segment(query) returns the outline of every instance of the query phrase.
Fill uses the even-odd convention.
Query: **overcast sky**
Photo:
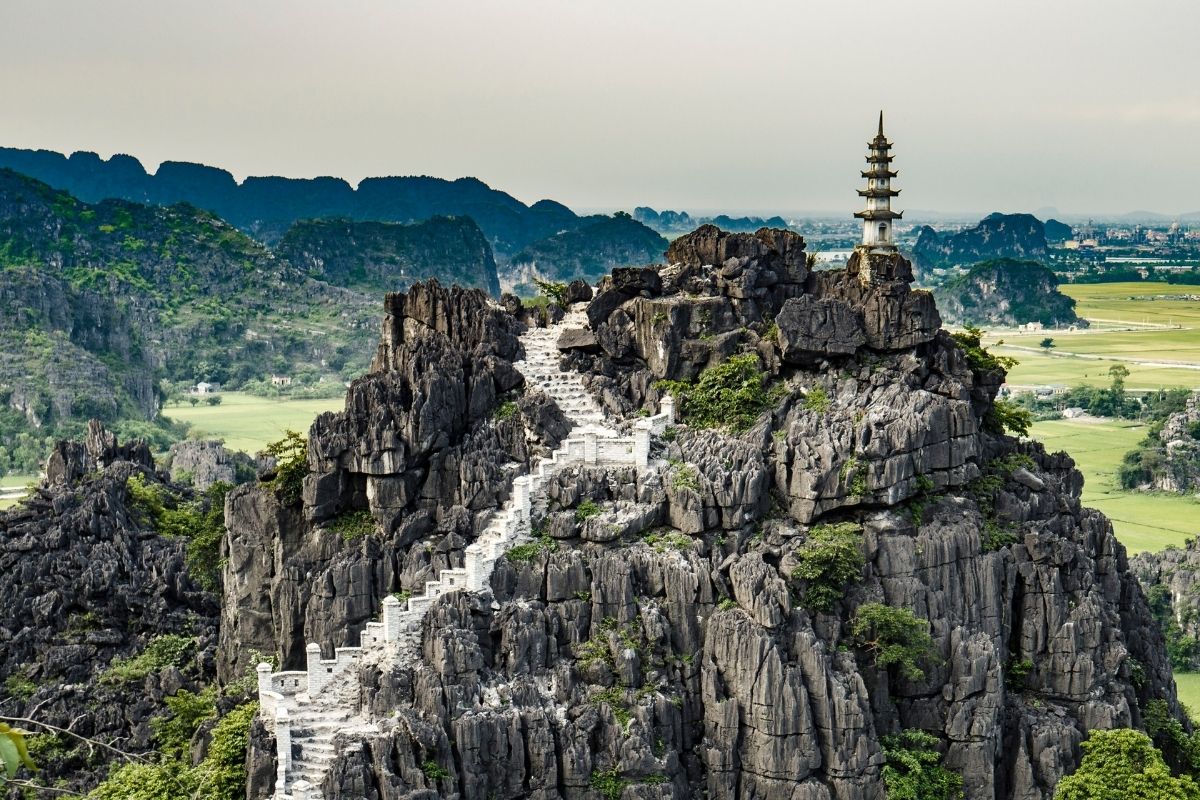
[[[1147,209],[1170,213],[1200,211],[1200,44],[1200,4],[1194,0],[1008,0],[1002,3],[967,0],[741,0],[190,0],[4,0],[0,10],[0,145],[135,154],[151,171],[163,159],[198,161],[249,174],[366,176],[398,174],[473,175],[528,202],[548,196],[578,208],[728,209],[745,211],[854,210],[864,148],[882,106],[896,150],[902,208],[951,211],[1030,210],[1051,205],[1075,213]]]

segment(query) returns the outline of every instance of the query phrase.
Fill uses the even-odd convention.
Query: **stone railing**
[[[534,496],[539,496],[545,483],[564,467],[575,465],[630,465],[642,470],[648,465],[651,437],[660,434],[674,422],[674,399],[667,395],[661,399],[659,414],[635,421],[632,435],[616,436],[589,430],[563,441],[549,457],[541,458],[529,474],[513,478],[511,496],[489,521],[481,535],[464,550],[464,567],[440,570],[437,580],[426,581],[423,593],[404,602],[392,595],[383,600],[380,622],[368,622],[360,637],[360,647],[336,647],[333,659],[322,659],[320,644],[313,642],[306,647],[307,663],[304,671],[272,672],[269,663],[257,665],[260,712],[265,725],[274,732],[277,742],[277,771],[276,800],[300,797],[299,793],[289,794],[293,714],[306,708],[341,709],[348,722],[359,710],[345,707],[356,703],[360,666],[367,657],[401,662],[419,657],[422,621],[428,608],[444,593],[461,590],[486,594],[496,561],[514,546],[529,539],[531,507]]]

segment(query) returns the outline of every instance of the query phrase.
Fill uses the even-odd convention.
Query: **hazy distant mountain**
[[[155,437],[168,433],[147,423],[156,418],[164,400],[164,385],[208,382],[236,386],[277,373],[292,376],[299,387],[327,378],[334,387],[367,367],[375,344],[379,299],[310,277],[212,213],[184,204],[163,208],[114,199],[91,205],[13,171],[0,170],[0,469],[34,470],[50,437],[78,432],[89,417],[136,426],[133,433]]]
[[[313,277],[336,285],[368,292],[402,291],[420,279],[435,278],[445,285],[455,284],[483,289],[498,297],[500,290],[495,260],[487,239],[474,221],[466,217],[434,217],[423,222],[408,224],[354,221],[345,219],[308,220],[297,223],[286,233],[276,249],[277,254]]]
[[[778,215],[767,218],[752,216],[733,217],[723,214],[712,217],[703,216],[693,217],[686,212],[667,210],[659,212],[649,207],[636,207],[632,216],[641,223],[662,233],[671,233],[688,232],[704,224],[713,224],[726,231],[733,232],[754,232],[763,227],[778,228],[788,228],[788,222]]]
[[[614,268],[633,264],[642,265],[661,261],[669,242],[655,231],[623,212],[610,216],[596,216],[588,219],[583,226],[548,237],[527,247],[512,258],[513,268],[519,272],[523,266],[536,267],[536,272],[545,278],[558,281],[568,281],[578,276],[594,282]]]
[[[920,267],[925,269],[944,266],[972,264],[992,259],[1003,258],[1040,260],[1047,258],[1047,239],[1044,224],[1031,214],[1007,214],[993,213],[984,218],[979,224],[971,228],[955,232],[939,232],[928,226],[921,227],[913,252],[914,258]]]
[[[250,177],[239,184],[229,171],[201,164],[167,161],[150,175],[136,158],[119,154],[105,161],[93,152],[77,152],[68,157],[53,151],[0,148],[0,164],[66,191],[89,203],[112,198],[159,205],[187,202],[213,212],[262,241],[274,244],[298,220],[329,217],[404,223],[423,221],[434,216],[470,216],[484,232],[499,257],[507,257],[529,244],[584,223],[583,219],[562,204],[545,200],[528,206],[472,177],[452,181],[430,177],[382,177],[365,179],[355,188],[340,178],[295,179],[278,177]]]
[[[1047,242],[1052,242],[1056,243],[1070,240],[1073,236],[1073,230],[1071,226],[1054,219],[1048,219],[1044,224],[1044,232]]]

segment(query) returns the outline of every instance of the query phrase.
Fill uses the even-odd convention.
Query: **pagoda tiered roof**
[[[894,157],[885,151],[873,151],[866,157],[866,161],[870,163],[880,163],[887,164],[894,160]]]
[[[863,211],[854,213],[855,218],[874,221],[881,220],[890,220],[901,219],[903,212],[899,212],[888,209],[868,209]]]
[[[887,188],[877,187],[876,188],[862,189],[857,190],[858,195],[861,197],[873,198],[894,197],[900,195],[900,190]]]
[[[872,168],[871,170],[861,171],[861,176],[864,178],[894,178],[898,176],[898,172],[887,169]]]

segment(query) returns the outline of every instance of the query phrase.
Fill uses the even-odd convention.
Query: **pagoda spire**
[[[867,188],[858,190],[858,195],[866,199],[866,208],[862,211],[855,213],[854,217],[863,220],[863,234],[861,246],[874,250],[896,250],[892,236],[893,222],[902,217],[902,212],[891,211],[890,198],[898,196],[899,190],[891,189],[890,180],[898,174],[889,168],[893,158],[890,153],[892,144],[885,136],[883,122],[883,111],[880,110],[877,134],[868,144],[868,169],[861,172],[862,177],[867,179]]]

